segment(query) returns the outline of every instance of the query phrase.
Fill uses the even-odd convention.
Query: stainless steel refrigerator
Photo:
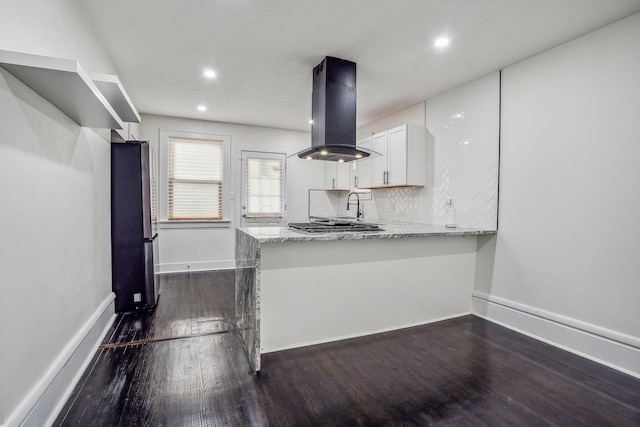
[[[154,152],[147,142],[139,141],[128,141],[124,143],[111,143],[111,222],[112,252],[112,288],[115,295],[115,308],[118,313],[153,308],[156,304],[158,296],[158,239],[156,191],[157,176]]]

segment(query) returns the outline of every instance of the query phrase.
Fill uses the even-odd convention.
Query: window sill
[[[159,221],[159,229],[175,229],[198,228],[231,228],[231,220],[185,220],[181,221],[177,220],[170,221],[167,220],[163,221]]]

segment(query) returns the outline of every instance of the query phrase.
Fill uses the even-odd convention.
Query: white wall
[[[422,102],[414,106],[378,120],[359,127],[357,130],[357,140],[404,124],[413,124],[421,126],[425,126],[425,102]]]
[[[0,68],[0,228],[0,424],[15,425],[22,420],[42,389],[42,380],[56,365],[65,361],[56,359],[65,353],[66,346],[75,339],[83,326],[111,295],[110,249],[109,131],[97,131],[80,127],[6,71]],[[91,31],[90,23],[81,6],[74,0],[43,0],[26,2],[3,2],[0,17],[0,49],[77,59],[87,71],[111,73],[114,68],[108,56]]]
[[[160,232],[160,255],[161,271],[185,271],[188,265],[190,271],[201,269],[234,268],[235,262],[235,228],[239,220],[237,213],[240,193],[240,156],[242,150],[271,151],[291,155],[311,145],[310,133],[297,131],[225,123],[149,115],[143,115],[140,130],[142,138],[158,147],[160,129],[222,135],[229,135],[231,139],[231,189],[235,192],[236,200],[224,200],[231,206],[230,215],[231,223],[229,227],[219,228],[162,228]],[[308,221],[308,188],[317,188],[323,184],[324,163],[305,161],[294,156],[287,159],[287,222]],[[166,168],[166,159],[160,158],[160,164]]]
[[[495,251],[480,268],[481,276],[476,286],[478,292],[498,299],[500,303],[557,320],[637,348],[640,338],[640,165],[640,13],[505,69],[502,75],[502,121],[499,226],[497,240],[489,243],[490,252]],[[640,376],[640,356],[636,354],[625,368]],[[592,357],[614,364],[612,353]],[[588,355],[589,348],[576,349]],[[558,342],[570,349],[572,343]]]
[[[86,71],[91,72],[116,74],[116,70],[108,54],[92,30],[92,24],[81,3],[77,0],[38,0],[20,1],[2,1],[2,14],[0,14],[0,49],[78,60]]]

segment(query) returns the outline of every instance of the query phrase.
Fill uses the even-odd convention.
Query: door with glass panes
[[[248,151],[242,151],[241,155],[242,167],[241,174],[242,178],[241,201],[241,226],[285,226],[285,200],[286,154],[280,153]]]

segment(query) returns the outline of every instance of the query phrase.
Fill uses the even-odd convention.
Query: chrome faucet
[[[357,201],[357,209],[356,218],[359,219],[362,217],[362,213],[360,207],[360,202],[358,193],[354,192],[352,192],[348,195],[347,202],[347,210],[350,210],[350,204],[351,206],[350,198],[352,195],[356,195]]]

